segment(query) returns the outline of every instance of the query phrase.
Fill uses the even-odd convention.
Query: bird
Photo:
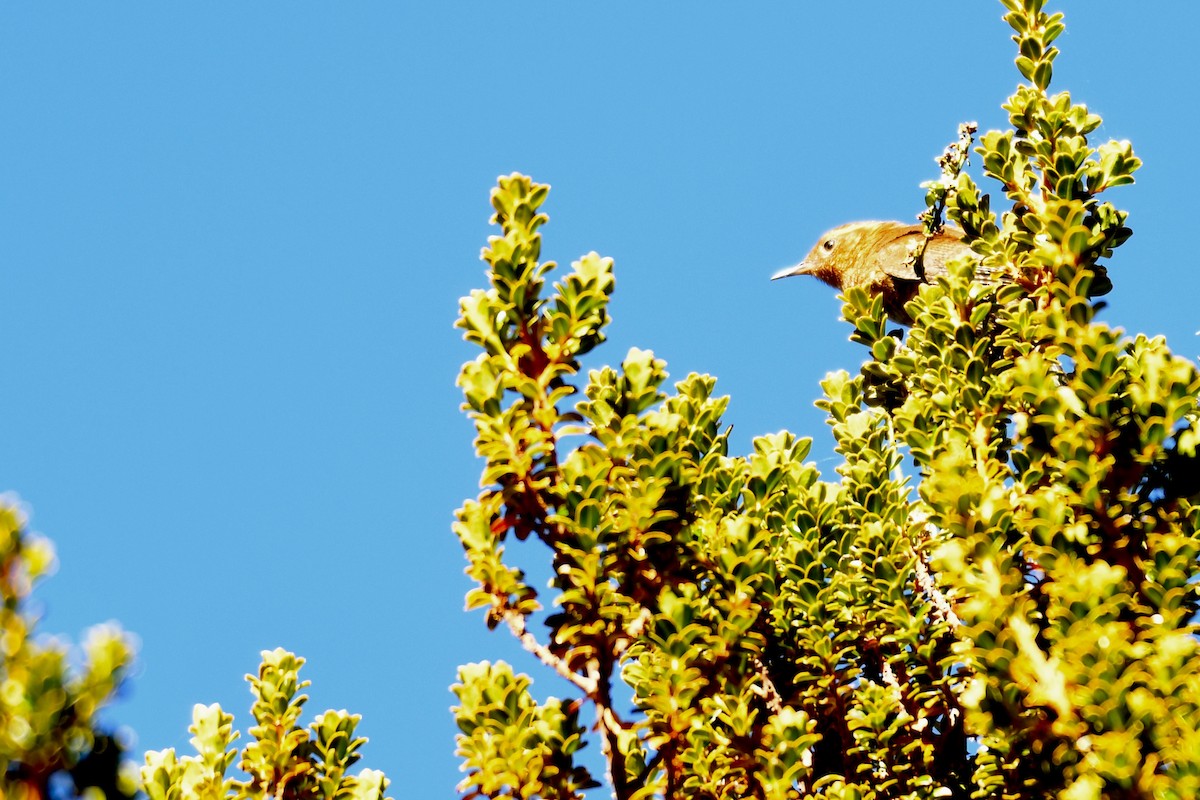
[[[898,324],[911,326],[913,321],[904,306],[916,296],[921,283],[934,283],[937,277],[947,275],[946,263],[974,253],[964,241],[962,230],[948,226],[930,238],[919,264],[909,262],[914,247],[919,247],[925,234],[923,225],[891,221],[863,221],[842,225],[826,232],[800,263],[772,274],[772,280],[799,275],[811,275],[839,290],[861,288],[871,295],[882,295],[884,308],[889,317]]]

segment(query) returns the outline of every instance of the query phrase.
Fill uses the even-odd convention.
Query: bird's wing
[[[887,274],[902,280],[917,281],[921,279],[913,265],[907,263],[910,247],[919,245],[923,235],[921,226],[913,226],[876,251],[875,264]],[[942,232],[931,238],[922,258],[925,282],[931,282],[938,277],[947,274],[946,264],[955,259],[973,254],[970,247],[961,240],[958,235]]]

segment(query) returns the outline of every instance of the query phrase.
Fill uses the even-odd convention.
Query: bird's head
[[[785,268],[772,275],[772,280],[799,275],[811,275],[839,290],[844,288],[842,278],[845,270],[861,261],[874,245],[881,231],[899,225],[894,223],[875,221],[865,221],[846,224],[827,231],[799,264]]]

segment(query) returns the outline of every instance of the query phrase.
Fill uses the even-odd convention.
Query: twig
[[[524,616],[511,609],[504,612],[504,618],[510,629],[525,649],[561,676],[573,684],[595,702],[598,690],[597,680],[579,674],[572,669],[560,658],[543,645],[526,629]]]
[[[770,677],[767,667],[757,656],[753,661],[763,685],[751,687],[751,691],[764,699],[769,710],[776,714],[782,712],[784,705],[782,699]]]
[[[948,199],[956,190],[958,177],[968,162],[970,149],[979,126],[974,121],[959,124],[957,142],[950,144],[937,160],[942,176],[936,181],[927,181],[921,185],[927,190],[926,198],[927,208],[917,217],[924,225],[924,235],[921,241],[915,245],[906,262],[913,266],[917,275],[923,280],[925,276],[923,258],[930,240],[944,229],[943,217]]]
[[[512,609],[504,611],[504,618],[510,629],[526,650],[580,690],[596,707],[597,726],[601,732],[601,749],[605,757],[607,776],[617,798],[622,798],[632,794],[619,757],[623,755],[620,748],[620,736],[627,727],[612,708],[607,678],[602,680],[600,675],[583,675],[573,669],[563,660],[538,641],[525,627],[525,617]],[[640,631],[649,619],[649,612],[644,610],[633,625]]]

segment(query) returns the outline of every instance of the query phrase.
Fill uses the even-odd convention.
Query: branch
[[[776,714],[781,712],[784,707],[783,701],[770,677],[767,667],[761,660],[756,657],[752,661],[758,672],[758,676],[762,682],[762,686],[751,686],[751,692],[764,699],[769,710]]]
[[[607,777],[614,788],[614,795],[618,798],[632,796],[632,790],[640,788],[640,784],[631,786],[617,757],[621,754],[619,735],[628,727],[613,710],[607,680],[601,681],[599,677],[581,675],[537,640],[526,628],[524,616],[511,609],[504,612],[504,618],[510,629],[525,649],[562,677],[578,688],[596,707],[597,726],[601,732],[601,749],[605,757]],[[644,627],[650,615],[644,608],[642,613],[634,622],[633,628],[639,630]]]
[[[917,275],[924,279],[923,257],[931,239],[944,229],[943,217],[948,199],[955,192],[959,175],[969,160],[969,150],[979,126],[974,121],[959,124],[957,142],[950,144],[937,160],[942,175],[940,180],[923,183],[921,187],[927,189],[926,199],[927,207],[918,217],[925,227],[923,239],[915,245],[907,263],[913,265]]]
[[[598,691],[597,680],[578,674],[564,661],[539,642],[526,628],[524,616],[512,609],[507,609],[503,615],[504,620],[525,649],[554,671],[577,687],[590,699],[595,701]]]

